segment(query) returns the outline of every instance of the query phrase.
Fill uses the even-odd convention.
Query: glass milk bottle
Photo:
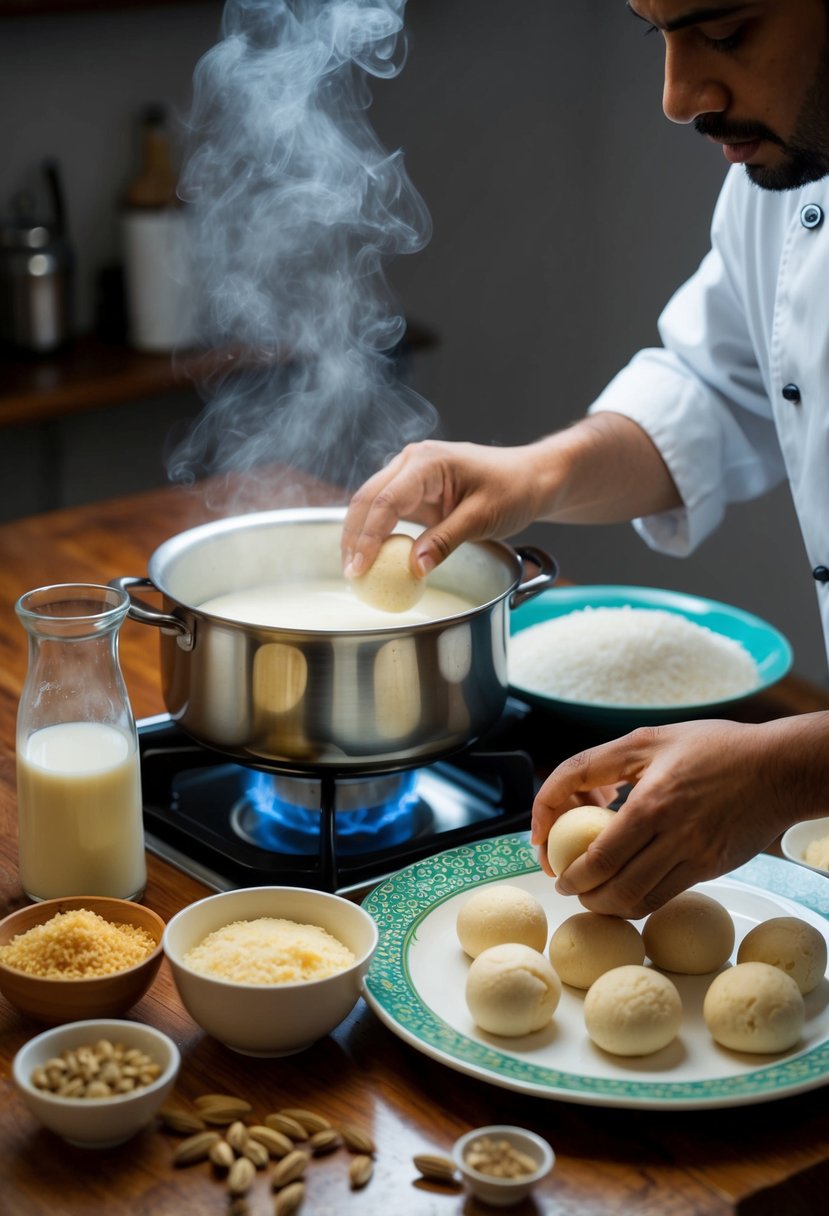
[[[130,603],[124,591],[91,584],[68,584],[38,588],[21,596],[15,610],[29,637],[29,669],[19,705],[17,727],[17,772],[20,879],[28,897],[38,900],[75,895],[94,895],[133,899],[142,895],[146,882],[141,789],[137,732],[118,658],[118,636]]]

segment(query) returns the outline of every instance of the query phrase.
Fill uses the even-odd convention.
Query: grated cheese
[[[37,977],[51,979],[73,979],[98,977],[124,970],[141,962],[151,954],[157,945],[154,939],[145,929],[129,924],[113,924],[89,909],[76,909],[55,915],[47,921],[15,936],[5,945],[0,947],[0,962],[11,968]]]
[[[752,657],[741,644],[672,612],[623,606],[619,608],[587,608],[531,626],[509,638],[509,679],[520,689],[565,700],[596,704],[643,706],[674,706],[704,704],[747,694],[759,684],[758,669]]]
[[[264,917],[246,921],[236,921],[213,932],[184,955],[184,962],[194,970],[206,975],[243,983],[262,984],[285,984],[321,979],[346,969],[354,963],[355,957],[351,950],[321,927],[309,924],[301,924],[286,919]]]

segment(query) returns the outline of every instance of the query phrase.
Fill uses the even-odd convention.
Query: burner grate
[[[332,775],[286,778],[234,763],[191,740],[166,716],[138,722],[148,848],[217,889],[258,885],[292,885],[344,892],[368,887],[406,864],[467,841],[527,828],[535,785],[531,758],[521,750],[473,750],[380,780],[401,786],[402,809],[395,815],[384,801],[362,800],[363,789],[375,790],[378,778],[344,778],[339,781]],[[255,810],[251,791],[269,787],[289,792],[295,800],[285,822],[262,820]],[[389,821],[380,828],[377,821],[383,816]]]

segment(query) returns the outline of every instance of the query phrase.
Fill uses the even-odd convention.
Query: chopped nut
[[[528,1154],[521,1151],[505,1138],[496,1139],[486,1136],[472,1142],[465,1153],[465,1162],[480,1173],[499,1178],[518,1178],[535,1172],[538,1167],[538,1161]]]

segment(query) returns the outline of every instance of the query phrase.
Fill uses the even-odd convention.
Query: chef
[[[641,351],[574,426],[529,445],[506,448],[429,441],[407,447],[354,494],[342,532],[345,569],[354,576],[370,567],[382,540],[402,517],[428,525],[412,550],[413,568],[422,577],[464,541],[514,534],[535,520],[586,524],[630,520],[651,547],[677,555],[688,554],[720,523],[728,504],[759,496],[787,477],[797,511],[829,645],[829,0],[628,0],[628,10],[661,37],[665,50],[664,113],[720,146],[730,168],[713,216],[711,251],[660,317],[661,348]],[[796,820],[829,814],[829,713],[813,713],[761,724],[699,721],[641,730],[568,759],[551,774],[534,801],[532,838],[549,873],[544,843],[553,820],[574,804],[602,800],[623,782],[633,787],[611,827],[558,878],[558,888],[596,912],[639,918],[696,882],[718,876],[754,856]]]

